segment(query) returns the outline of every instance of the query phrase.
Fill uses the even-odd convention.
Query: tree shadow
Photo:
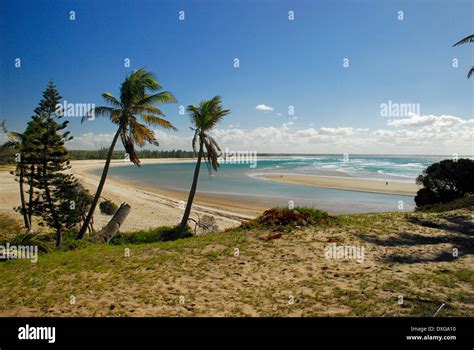
[[[443,235],[429,236],[405,231],[394,237],[385,238],[381,237],[363,235],[359,235],[360,238],[367,242],[377,245],[387,247],[420,246],[426,245],[449,244],[458,249],[458,256],[454,256],[453,251],[444,251],[440,253],[414,254],[409,255],[397,254],[391,254],[383,259],[386,262],[393,262],[410,264],[419,263],[452,261],[462,256],[474,254],[474,224],[472,218],[467,215],[448,215],[441,218],[436,218],[435,221],[425,218],[411,217],[407,219],[410,223],[424,227],[437,229],[445,231]]]
[[[474,236],[474,223],[471,217],[467,215],[448,215],[441,218],[446,221],[445,223],[441,222],[435,222],[432,220],[424,219],[416,217],[412,217],[408,218],[409,223],[420,225],[424,227],[442,229],[450,232],[459,233],[471,236]]]

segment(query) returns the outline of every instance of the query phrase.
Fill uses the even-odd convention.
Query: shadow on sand
[[[359,237],[365,241],[374,244],[386,247],[417,246],[444,244],[449,244],[458,249],[458,257],[468,255],[474,254],[474,223],[471,215],[461,215],[449,215],[433,220],[412,216],[407,219],[410,223],[432,229],[443,230],[445,234],[433,236],[422,235],[417,233],[406,232],[402,232],[395,237],[384,238],[372,236],[360,235]],[[419,263],[451,261],[457,259],[453,255],[453,251],[445,251],[445,252],[434,254],[413,254],[409,255],[391,254],[383,259],[387,262],[393,262],[410,264]]]

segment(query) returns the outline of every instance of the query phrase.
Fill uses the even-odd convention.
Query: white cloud
[[[469,120],[464,120],[458,117],[447,115],[442,115],[438,116],[432,115],[412,115],[408,118],[402,119],[393,119],[388,121],[387,123],[389,126],[400,127],[423,127],[427,126],[438,127],[450,127],[462,124],[474,122],[474,119]]]
[[[66,144],[69,149],[92,150],[98,149],[102,147],[109,147],[114,137],[114,133],[108,133],[96,134],[92,132],[76,136],[74,135],[73,139]]]
[[[94,150],[103,147],[109,147],[115,134],[109,133],[96,134],[92,132],[76,136],[66,144],[69,149]],[[164,150],[178,149],[187,150],[191,150],[191,143],[192,135],[184,136],[181,132],[179,136],[178,133],[168,132],[161,130],[154,130],[155,136],[159,144],[159,149]],[[119,138],[116,148],[118,150],[123,150],[123,147]],[[151,145],[146,145],[143,149],[155,149],[157,148]]]
[[[319,131],[319,134],[326,135],[351,135],[353,132],[353,128],[349,127],[343,127],[333,128],[321,127]]]
[[[253,128],[243,128],[238,125],[215,129],[211,133],[222,149],[247,150],[262,153],[361,153],[384,154],[474,154],[474,119],[466,119],[450,116],[430,116],[421,120],[412,116],[407,121],[394,125],[391,120],[387,128],[372,129],[347,127],[326,127],[316,128],[311,126],[307,128],[296,127],[291,120],[278,126],[265,126]],[[178,149],[190,150],[192,136],[191,132],[175,132],[159,130],[155,131],[161,150]],[[102,146],[109,147],[113,134],[101,134],[87,133],[77,137],[67,145],[72,149],[96,149]]]
[[[261,104],[256,106],[256,109],[262,111],[273,111],[274,109],[273,107],[265,105],[266,104]]]

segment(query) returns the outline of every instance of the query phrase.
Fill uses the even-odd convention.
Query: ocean
[[[316,175],[392,181],[403,181],[414,182],[417,176],[431,164],[447,157],[423,156],[362,156],[323,155],[319,156],[280,156],[258,159],[256,164],[222,164],[218,172],[213,172],[210,176],[205,164],[202,165],[197,191],[202,193],[226,195],[238,199],[239,196],[254,197],[256,201],[262,201],[270,205],[286,206],[291,201],[297,206],[307,206],[326,210],[332,213],[358,213],[392,211],[400,210],[401,202],[405,211],[414,209],[415,205],[412,196],[380,194],[343,190],[327,189],[301,185],[277,183],[256,177],[257,174],[270,173]],[[146,164],[139,167],[134,166],[114,167],[109,170],[111,177],[158,187],[188,192],[190,189],[195,163],[177,163],[175,164]],[[97,170],[95,174],[100,175],[101,170]]]

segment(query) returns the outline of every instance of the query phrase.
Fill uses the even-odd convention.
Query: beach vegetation
[[[106,199],[99,204],[99,208],[101,213],[107,215],[114,215],[118,208],[118,207],[115,203],[110,200]]]
[[[307,226],[325,225],[336,219],[328,215],[328,213],[324,211],[316,209],[303,207],[298,207],[291,209],[284,207],[277,207],[265,211],[263,214],[252,220],[246,221],[241,223],[240,227],[246,229],[257,228],[264,229],[268,229],[276,231],[290,231],[295,228],[299,228]]]
[[[465,208],[474,208],[474,195],[466,195],[466,196],[454,200],[447,203],[443,203],[431,204],[422,206],[415,209],[415,211],[426,212],[443,212],[448,211]]]
[[[192,140],[192,146],[194,151],[198,156],[193,176],[193,180],[180,226],[180,230],[184,232],[188,222],[193,202],[197,187],[202,158],[204,157],[210,175],[213,170],[217,171],[219,167],[218,159],[221,151],[216,141],[209,135],[209,131],[215,128],[218,123],[227,115],[230,114],[230,110],[222,108],[222,101],[220,96],[216,96],[209,100],[202,101],[198,106],[194,105],[188,105],[187,110],[190,117],[192,126],[191,128],[194,132],[194,136]]]
[[[7,242],[11,240],[15,236],[19,234],[23,231],[24,227],[13,215],[15,214],[5,213],[0,213],[0,242]]]
[[[83,219],[84,213],[90,204],[89,194],[73,175],[67,172],[70,168],[69,155],[64,143],[73,139],[69,132],[65,130],[70,122],[61,120],[62,116],[58,113],[57,106],[62,98],[53,82],[49,82],[43,93],[43,97],[36,109],[24,132],[7,132],[9,140],[4,146],[15,151],[14,158],[17,167],[11,172],[19,183],[20,201],[20,206],[14,209],[23,215],[25,229],[30,232],[33,215],[40,218],[39,225],[45,225],[54,229],[56,246],[60,246],[62,232],[79,224]]]
[[[441,203],[447,203],[456,199],[464,197],[465,195],[474,194],[474,161],[470,159],[464,158],[455,160],[448,159],[432,164],[417,178],[416,182],[424,187],[417,192],[415,199],[417,207]]]
[[[177,130],[168,120],[162,118],[166,115],[155,105],[177,102],[176,98],[168,91],[160,91],[164,88],[158,81],[154,74],[142,68],[129,74],[120,86],[120,98],[115,97],[109,92],[102,93],[102,98],[111,106],[95,107],[85,115],[83,122],[90,114],[96,117],[105,116],[118,127],[116,131],[109,149],[97,190],[88,213],[78,234],[78,240],[83,238],[90,223],[102,192],[107,177],[112,156],[119,137],[127,155],[127,159],[139,167],[140,161],[135,150],[135,144],[142,148],[146,144],[158,145],[154,131],[147,126],[157,126],[171,130]],[[138,115],[145,124],[138,121]]]
[[[178,226],[163,226],[161,227],[154,228],[147,230],[141,230],[129,232],[119,232],[114,236],[110,242],[110,244],[118,245],[121,244],[141,244],[157,242],[172,241],[179,239],[187,238],[194,236],[189,226],[188,225],[183,233]]]
[[[145,231],[118,233],[111,244],[95,244],[85,241],[75,241],[73,236],[65,232],[63,247],[41,255],[34,266],[29,260],[11,260],[0,263],[1,284],[0,291],[5,297],[0,309],[3,314],[14,316],[209,316],[367,316],[378,317],[409,316],[433,316],[442,301],[447,304],[438,315],[463,317],[472,315],[473,309],[471,288],[474,278],[470,256],[466,255],[454,261],[433,260],[433,244],[418,243],[411,247],[399,238],[401,232],[414,230],[416,226],[406,218],[404,212],[347,215],[336,225],[319,225],[317,230],[312,227],[306,227],[271,243],[263,242],[260,238],[264,230],[235,228],[224,232],[206,234],[178,240],[141,243],[154,240],[157,236],[146,237]],[[321,252],[331,237],[341,237],[349,242],[358,241],[361,232],[370,233],[371,239],[365,241],[368,263],[360,264],[348,261],[334,263],[327,260]],[[422,254],[429,260],[421,264],[400,261],[396,263],[388,262],[386,257],[396,253],[409,257]],[[451,238],[458,237],[455,232],[426,227],[424,233]],[[372,222],[385,231],[367,232],[366,222]],[[444,214],[425,213],[419,214],[435,220],[441,219]],[[75,295],[81,302],[74,305],[67,302],[70,295]],[[179,305],[179,295],[186,295],[186,307]],[[294,295],[295,304],[288,308],[288,294]],[[125,248],[130,249],[130,257],[124,257]],[[402,294],[403,304],[396,303]],[[234,254],[237,247],[240,253],[238,257]],[[112,302],[109,295],[115,296]]]

